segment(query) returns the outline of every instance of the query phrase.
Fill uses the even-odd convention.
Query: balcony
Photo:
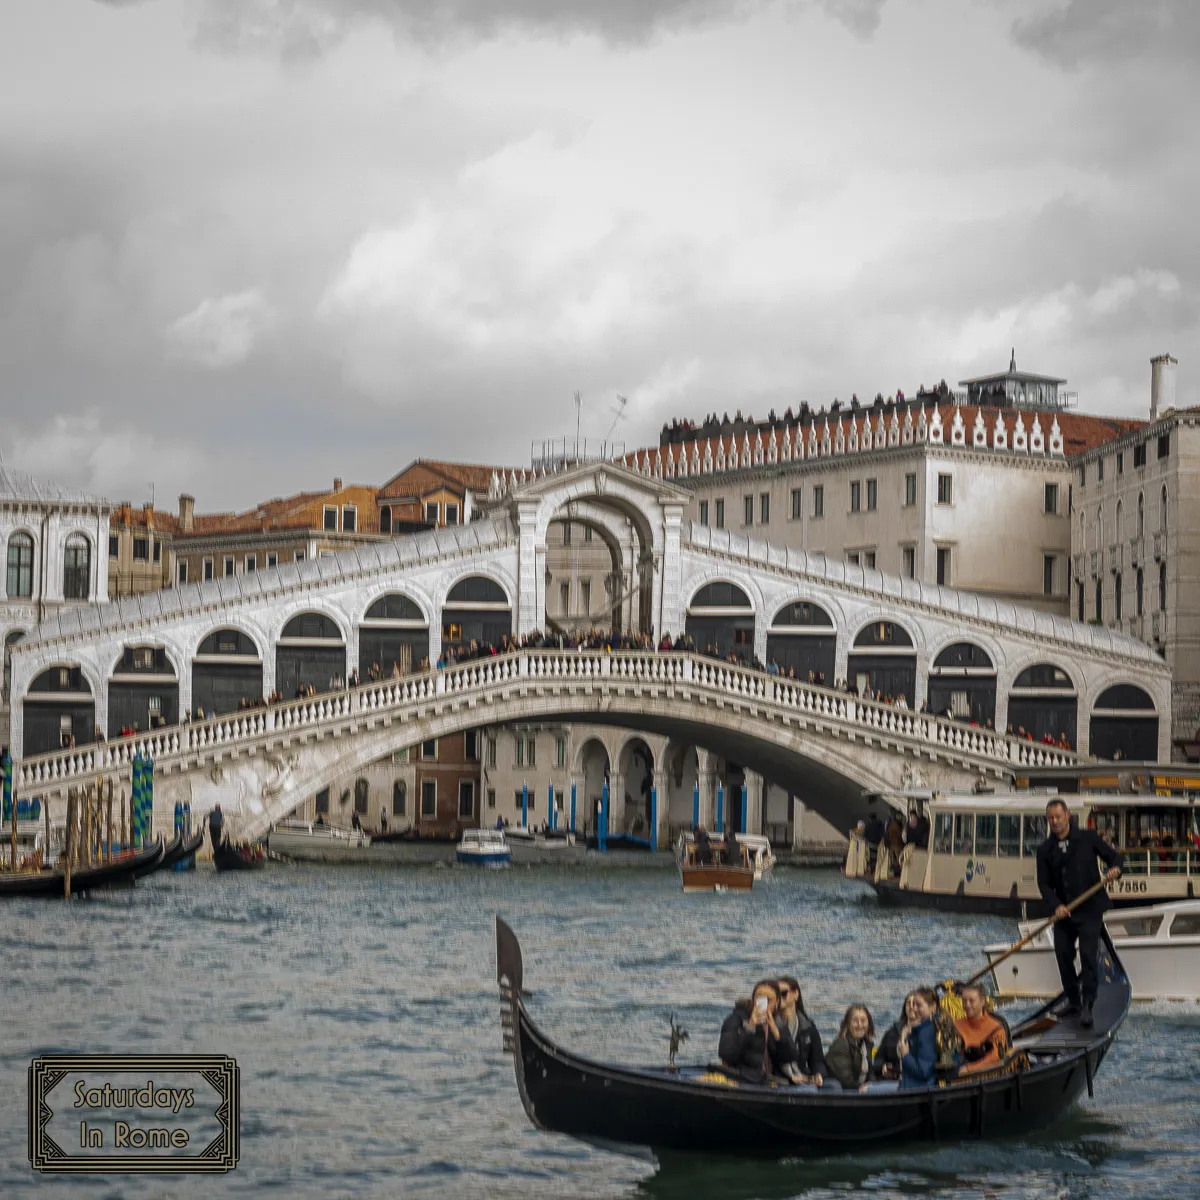
[[[1167,534],[1165,530],[1153,534],[1153,555],[1156,562],[1162,562],[1167,554]]]
[[[1114,543],[1109,546],[1108,553],[1108,563],[1110,572],[1116,574],[1122,570],[1122,547],[1120,543]]]
[[[1135,567],[1141,565],[1144,557],[1144,537],[1139,536],[1130,539],[1130,557],[1131,565]]]

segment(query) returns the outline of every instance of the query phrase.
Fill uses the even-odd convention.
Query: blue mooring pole
[[[743,784],[741,791],[741,825],[740,832],[746,835],[748,827],[747,806],[747,787]]]
[[[657,794],[656,787],[652,785],[650,792],[650,840],[652,853],[657,853],[658,847],[657,799]]]
[[[528,825],[527,815],[528,813],[528,787],[527,783],[523,783],[522,790],[522,827],[527,829]]]
[[[609,793],[609,785],[606,780],[602,787],[601,810],[598,834],[598,849],[606,852],[607,842]]]
[[[698,782],[694,785],[693,802],[693,828],[698,827],[700,822],[700,791]]]
[[[572,833],[576,833],[576,784],[572,781],[571,789],[570,829]]]
[[[716,806],[715,832],[719,833],[723,831],[723,813],[724,793],[723,784],[718,782]]]
[[[556,812],[554,800],[556,798],[552,781],[548,786],[548,827],[552,832],[556,827]]]

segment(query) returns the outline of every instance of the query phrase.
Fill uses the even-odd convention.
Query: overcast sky
[[[1199,404],[1200,5],[1193,0],[107,0],[3,0],[0,15],[0,446],[7,464],[136,503],[194,492],[200,511],[228,508],[333,480],[380,482],[416,456],[527,465],[532,439],[574,432],[573,391],[582,391],[584,434],[605,436],[620,392],[630,403],[614,434],[632,447],[654,442],[664,419],[862,397],[1003,368],[1014,343],[1020,367],[1068,377],[1084,411],[1144,415],[1152,354],[1179,358],[1179,403]]]

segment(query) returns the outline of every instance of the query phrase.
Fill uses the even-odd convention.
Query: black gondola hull
[[[71,893],[78,894],[105,887],[113,887],[131,884],[136,878],[155,870],[165,850],[161,838],[149,847],[111,862],[73,869],[71,879]],[[62,897],[65,889],[63,871],[55,869],[32,873],[0,874],[0,897]]]
[[[260,858],[250,858],[244,855],[238,850],[225,843],[217,847],[213,853],[213,862],[217,872],[257,870],[265,866],[267,860],[265,855]]]
[[[507,927],[498,921],[498,973],[505,1002],[502,1012],[506,1049],[513,1053],[518,1088],[527,1113],[536,1126],[598,1144],[714,1154],[808,1157],[860,1152],[886,1145],[1015,1135],[1046,1128],[1089,1089],[1129,1006],[1129,983],[1110,945],[1094,1031],[1082,1031],[1075,1025],[1044,1020],[1050,1005],[1014,1031],[1014,1040],[1030,1045],[1031,1066],[1019,1072],[924,1089],[847,1092],[755,1084],[731,1079],[717,1068],[639,1069],[593,1063],[559,1047],[537,1028],[522,1002],[519,948]]]

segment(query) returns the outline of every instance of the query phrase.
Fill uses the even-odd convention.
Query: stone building
[[[137,509],[127,502],[113,508],[110,518],[107,542],[108,566],[108,597],[112,599],[124,595],[139,594],[170,587],[175,577],[174,558],[171,548],[171,539],[178,529],[178,517],[174,514],[155,509],[151,502]]]
[[[381,486],[376,493],[381,533],[410,532],[420,528],[453,526],[469,523],[487,493],[496,467],[416,459]]]
[[[1083,453],[1073,462],[1075,495],[1072,546],[1075,580],[1072,616],[1132,635],[1155,647],[1171,668],[1174,741],[1177,754],[1200,755],[1200,408],[1174,409],[1176,360],[1165,354],[1152,360],[1150,422],[1117,439]],[[1113,728],[1145,721],[1145,713],[1117,688],[1106,702]]]
[[[6,585],[0,612],[0,633],[4,644],[3,689],[0,718],[8,721],[12,648],[46,622],[56,619],[66,607],[90,605],[107,598],[109,560],[106,553],[111,503],[88,493],[37,480],[26,473],[0,465],[0,533],[5,547]],[[48,745],[59,746],[72,737],[82,743],[92,739],[90,688],[75,669],[43,671],[30,685],[30,709],[28,717]],[[39,706],[38,700],[55,701]]]

